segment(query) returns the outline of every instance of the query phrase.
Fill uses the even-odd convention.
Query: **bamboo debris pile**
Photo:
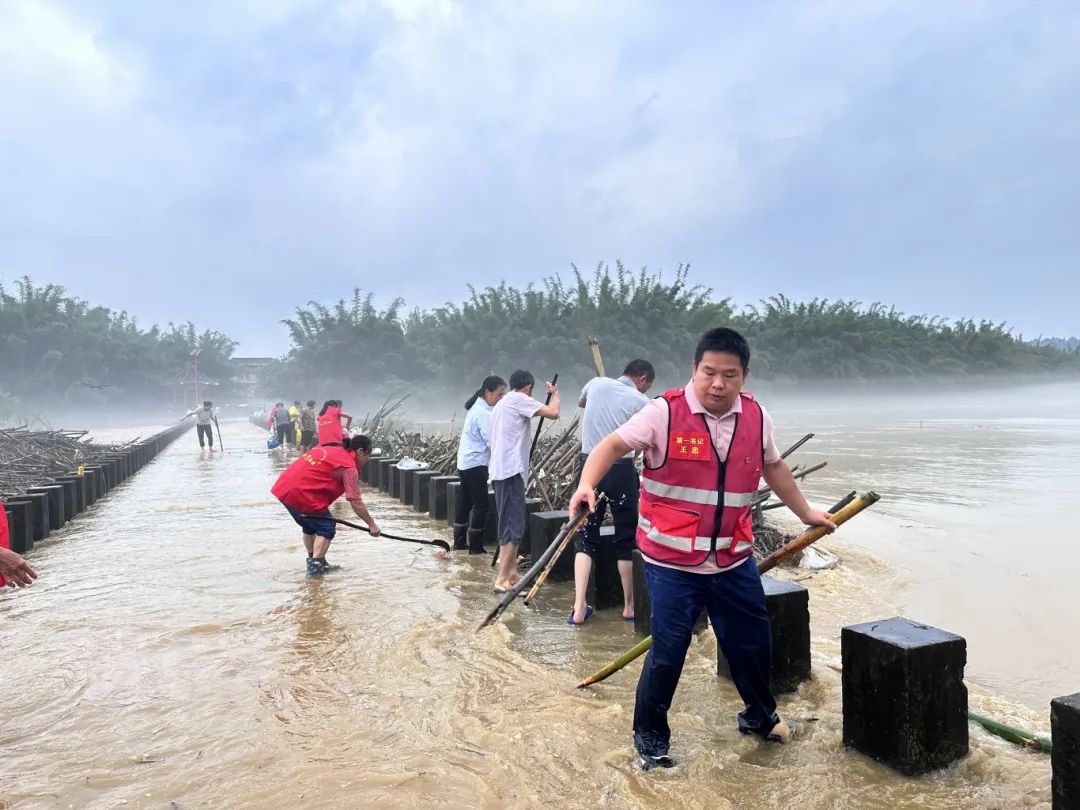
[[[88,432],[64,430],[32,431],[22,426],[16,428],[0,429],[0,494],[10,495],[21,494],[28,488],[60,475],[74,473],[79,466],[89,466],[105,456],[116,452],[131,443],[120,445],[95,444],[87,440]]]

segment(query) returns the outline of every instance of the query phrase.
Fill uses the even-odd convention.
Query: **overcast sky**
[[[189,0],[179,3],[97,1],[0,0],[0,280],[22,275],[63,284],[81,298],[136,314],[142,323],[191,320],[237,337],[245,354],[281,353],[289,346],[281,320],[307,299],[333,300],[359,286],[385,302],[398,295],[422,307],[462,298],[466,284],[522,283],[605,259],[672,272],[680,261],[693,264],[692,279],[744,304],[773,293],[880,300],[908,311],[1004,319],[1028,336],[1080,334],[1080,3],[1064,2],[723,2],[360,0]]]

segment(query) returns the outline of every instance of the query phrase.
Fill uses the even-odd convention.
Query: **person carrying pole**
[[[530,427],[532,418],[536,416],[553,420],[559,419],[559,396],[556,384],[545,383],[551,398],[547,405],[532,398],[535,378],[530,372],[519,369],[510,374],[509,391],[493,408],[491,417],[490,438],[491,454],[489,472],[494,487],[498,520],[499,563],[494,586],[495,593],[504,593],[515,585],[516,579],[517,551],[525,532],[526,505],[525,500],[525,479],[530,468],[531,442]]]
[[[584,409],[580,464],[583,469],[588,456],[599,443],[645,406],[649,400],[645,395],[655,381],[655,370],[651,363],[641,358],[629,362],[617,380],[606,377],[594,377],[583,388],[577,405]],[[624,599],[623,620],[633,621],[633,554],[638,516],[639,479],[634,463],[634,452],[630,453],[616,460],[598,484],[599,491],[606,493],[610,502],[615,531],[613,539]],[[600,546],[600,527],[605,517],[605,504],[601,504],[590,517],[584,528],[575,538],[575,599],[572,613],[567,619],[568,625],[581,625],[591,618],[594,609],[585,602],[592,567]]]
[[[707,331],[696,346],[690,383],[653,400],[597,446],[589,456],[569,506],[571,514],[582,505],[595,509],[595,488],[615,462],[631,450],[645,453],[636,541],[645,561],[645,575],[651,598],[652,643],[637,686],[633,733],[641,768],[673,767],[667,715],[680,677],[694,624],[705,609],[745,707],[738,717],[739,731],[782,743],[792,738],[791,727],[779,717],[769,685],[771,633],[760,576],[753,559],[751,500],[762,476],[781,500],[807,525],[836,529],[827,512],[810,507],[775,445],[772,420],[750,393],[742,390],[750,368],[750,349],[745,339],[732,329],[720,328]]]
[[[453,550],[468,549],[470,554],[486,554],[483,538],[488,512],[488,477],[491,452],[490,431],[492,410],[506,393],[506,383],[500,376],[492,375],[485,378],[481,386],[464,405],[467,413],[462,429],[457,457],[457,467],[461,485],[458,489],[455,514]]]
[[[294,432],[288,410],[280,400],[275,405],[273,412],[274,427],[278,441],[281,447],[294,443]]]
[[[210,452],[214,451],[214,444],[213,425],[217,423],[217,417],[212,405],[212,401],[207,400],[202,403],[202,408],[196,410],[184,417],[185,419],[189,416],[195,416],[196,423],[197,435],[200,449],[204,449],[206,445],[204,443],[204,436],[209,445]]]
[[[370,457],[372,444],[368,436],[356,435],[344,438],[340,444],[316,447],[303,454],[282,472],[271,489],[271,493],[280,501],[302,530],[304,545],[307,551],[307,574],[314,577],[322,575],[333,568],[326,562],[326,554],[336,531],[336,525],[329,510],[330,505],[344,494],[354,512],[367,526],[372,537],[380,535],[380,530],[363,501],[359,485],[359,472]]]

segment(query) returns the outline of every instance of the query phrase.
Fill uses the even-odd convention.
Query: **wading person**
[[[510,391],[494,406],[491,416],[490,438],[491,454],[489,472],[495,492],[498,525],[499,565],[494,586],[495,593],[503,593],[516,583],[517,551],[525,532],[525,487],[530,465],[531,439],[531,421],[534,416],[555,420],[559,418],[559,398],[557,386],[546,383],[547,392],[552,395],[550,403],[546,405],[533,398],[534,378],[530,372],[518,369],[511,374],[509,382]]]
[[[319,445],[334,444],[340,444],[347,431],[351,426],[352,417],[341,410],[342,400],[326,400],[319,413],[317,419],[317,440]],[[345,420],[344,426],[341,420]]]
[[[315,445],[315,438],[317,426],[317,418],[315,410],[316,400],[308,400],[300,416],[301,438],[301,448],[306,451]]]
[[[37,572],[22,556],[15,552],[10,550],[10,543],[9,528],[6,514],[2,500],[0,502],[0,587],[6,585],[12,587],[27,587],[38,577]]]
[[[581,466],[585,464],[589,453],[606,437],[620,427],[647,404],[648,399],[645,395],[655,381],[655,370],[647,360],[636,359],[627,364],[620,378],[596,377],[584,386],[577,405],[583,409]],[[614,526],[613,540],[624,599],[622,617],[631,622],[634,618],[633,581],[633,554],[638,517],[639,478],[634,463],[634,453],[631,452],[615,461],[597,485],[598,490],[606,494],[610,502]],[[569,625],[581,625],[591,617],[594,609],[586,604],[586,594],[592,569],[600,544],[600,527],[605,517],[606,503],[601,502],[575,539],[575,598],[573,610],[566,620]]]
[[[705,333],[696,347],[690,383],[653,400],[592,450],[569,508],[572,514],[583,504],[595,509],[595,488],[616,461],[630,451],[644,451],[645,465],[640,495],[640,515],[636,540],[645,560],[645,574],[651,597],[652,644],[638,682],[633,730],[642,769],[673,766],[667,715],[683,666],[694,623],[705,609],[745,707],[738,717],[739,731],[782,743],[791,738],[791,729],[779,718],[769,686],[771,646],[770,626],[760,577],[752,555],[753,536],[750,503],[762,475],[774,492],[804,524],[834,527],[827,513],[810,508],[775,446],[771,418],[749,393],[741,391],[750,368],[750,350],[744,338],[732,329],[720,328]]]
[[[296,446],[300,447],[302,443],[302,432],[300,422],[302,409],[300,401],[296,400],[289,408],[289,417],[293,428],[292,432],[293,442]]]
[[[205,447],[204,442],[204,437],[209,446],[210,451],[213,452],[213,427],[217,422],[217,417],[213,409],[212,402],[208,400],[203,402],[203,407],[193,412],[196,422],[196,426],[199,445],[202,450]]]
[[[362,435],[344,438],[340,444],[316,447],[302,455],[283,471],[271,489],[272,494],[279,499],[302,530],[304,545],[307,551],[307,572],[309,576],[320,576],[333,567],[326,562],[326,553],[335,534],[336,524],[331,520],[330,505],[343,494],[355,513],[368,527],[373,537],[381,533],[363,501],[359,485],[359,472],[370,456],[372,446],[369,438]]]
[[[456,501],[453,549],[458,550],[468,549],[470,554],[485,554],[483,538],[488,512],[488,480],[491,451],[490,438],[491,414],[494,407],[506,394],[506,382],[500,377],[492,375],[485,378],[480,388],[465,404],[467,413],[460,438],[457,460],[458,474],[461,482]]]
[[[273,414],[276,436],[279,442],[282,447],[293,443],[293,435],[292,423],[289,416],[288,409],[284,406],[282,402],[276,402]]]

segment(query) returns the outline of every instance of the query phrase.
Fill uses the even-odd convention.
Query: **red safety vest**
[[[10,549],[10,545],[8,521],[4,507],[3,502],[0,500],[0,547],[6,549]],[[0,587],[4,586],[6,581],[4,577],[0,574]]]
[[[750,503],[760,481],[764,460],[763,418],[761,409],[749,392],[741,392],[742,411],[736,417],[736,424],[726,460],[719,460],[704,415],[691,413],[683,389],[663,393],[669,405],[667,451],[664,463],[655,468],[646,467],[643,473],[636,538],[641,552],[656,561],[687,567],[701,566],[708,558],[710,550],[715,549],[715,562],[722,570],[734,566],[752,553],[753,536]]]
[[[356,467],[355,455],[339,446],[319,446],[305,453],[283,471],[271,489],[272,494],[286,505],[305,513],[319,512],[326,509],[344,493],[344,478],[336,470]]]
[[[317,428],[318,444],[341,443],[345,434],[344,428],[341,424],[341,410],[336,406],[330,406],[324,414],[317,417]]]

